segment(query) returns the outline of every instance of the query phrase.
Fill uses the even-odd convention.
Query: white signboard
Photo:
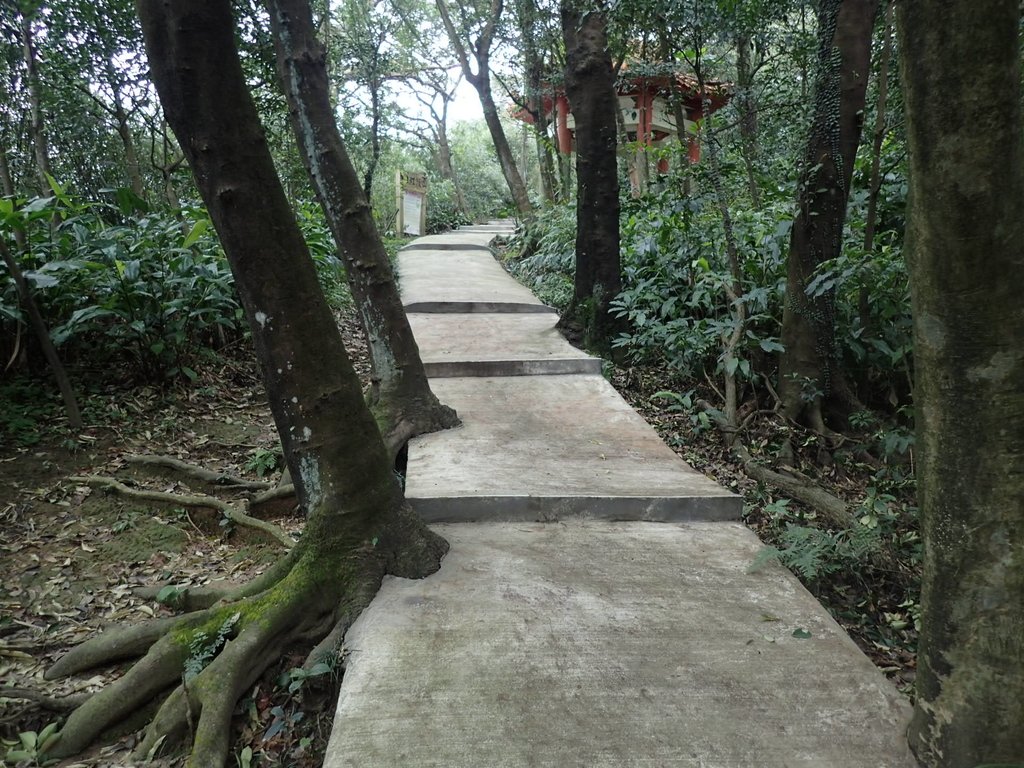
[[[422,235],[420,224],[424,198],[422,193],[406,190],[403,191],[402,208],[403,234],[417,236]]]

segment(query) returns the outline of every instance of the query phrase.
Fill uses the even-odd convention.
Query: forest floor
[[[203,493],[231,499],[229,489],[212,489],[169,470],[137,466],[128,458],[144,454],[173,456],[190,463],[252,480],[275,480],[281,463],[273,424],[251,356],[238,349],[196,368],[200,377],[187,388],[166,389],[111,383],[83,396],[88,428],[72,438],[61,423],[59,403],[52,398],[41,404],[38,391],[50,388],[47,380],[0,383],[0,577],[0,688],[31,689],[51,698],[26,701],[0,692],[0,737],[9,743],[60,718],[60,706],[118,676],[124,668],[97,670],[68,681],[46,682],[41,675],[62,653],[110,622],[136,622],[171,612],[163,604],[135,593],[140,587],[199,585],[223,579],[241,583],[261,572],[283,552],[276,542],[251,529],[225,524],[217,511],[125,498],[73,479],[85,475],[115,476],[133,487],[176,493]],[[301,666],[306,649],[300,648],[265,675],[238,705],[233,763],[243,768],[310,768],[320,766],[332,719],[339,679],[331,675],[302,682],[288,671]],[[676,385],[667,369],[632,367],[614,369],[611,381],[689,463],[746,498],[746,521],[770,543],[779,525],[779,510],[795,520],[806,515],[747,478],[712,429],[696,429],[687,412],[669,410],[659,393]],[[904,577],[867,567],[856,573],[841,572],[807,583],[870,656],[904,690],[912,683],[914,667],[912,626],[893,629],[894,616],[906,616]],[[128,766],[139,733],[111,734],[110,741],[60,765],[74,768]],[[352,313],[340,316],[344,338],[362,376],[368,372],[365,346]],[[858,498],[871,478],[830,468],[832,491]],[[298,512],[286,510],[272,521],[294,534],[302,528]],[[151,765],[180,766],[183,760],[164,757]],[[771,435],[754,436],[768,445]]]

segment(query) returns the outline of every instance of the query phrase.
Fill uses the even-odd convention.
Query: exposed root
[[[251,500],[249,505],[250,511],[257,511],[261,513],[268,507],[276,507],[278,502],[293,508],[297,503],[296,496],[296,492],[293,484],[289,483],[282,483],[275,487],[261,493],[256,496]]]
[[[407,402],[383,399],[375,406],[374,411],[391,462],[393,462],[407,442],[414,437],[455,427],[461,423],[456,411],[433,398],[433,403]]]
[[[171,608],[187,612],[200,611],[221,603],[238,600],[258,594],[272,587],[287,575],[294,564],[296,550],[292,549],[286,557],[279,560],[269,569],[252,581],[242,585],[222,581],[200,586],[182,586]],[[133,593],[145,599],[155,599],[166,586],[179,586],[171,583],[153,586],[136,588]]]
[[[777,472],[757,463],[743,444],[738,439],[731,442],[731,449],[740,462],[745,473],[754,480],[774,487],[815,510],[827,525],[837,528],[848,528],[855,519],[846,502],[823,489],[808,478],[791,476]],[[730,437],[735,436],[736,429],[727,422],[721,412],[705,401],[698,401],[698,406],[714,420],[722,432]]]
[[[322,536],[305,539],[276,565],[252,583],[233,592],[218,590],[219,602],[206,610],[104,633],[70,652],[46,674],[51,678],[133,654],[144,655],[124,675],[88,699],[70,714],[60,736],[43,757],[63,759],[82,751],[107,730],[154,703],[162,701],[135,755],[140,760],[174,749],[191,737],[192,746],[187,765],[193,768],[217,768],[224,765],[230,748],[232,714],[238,700],[286,650],[298,645],[315,647],[310,659],[336,652],[346,629],[373,598],[385,573],[418,578],[436,570],[448,543],[427,529],[404,503],[358,535],[336,537]]]
[[[76,708],[89,698],[90,694],[84,693],[53,697],[34,690],[14,687],[0,687],[0,698],[30,701],[49,711],[60,712],[67,712]]]
[[[130,464],[149,466],[158,466],[173,469],[182,474],[211,484],[227,487],[234,489],[255,490],[263,491],[273,487],[271,483],[260,481],[251,481],[225,473],[218,472],[185,462],[174,457],[163,455],[133,455],[125,457],[125,461]]]
[[[162,502],[183,506],[213,509],[219,511],[234,523],[261,531],[277,541],[287,549],[291,549],[297,542],[276,525],[250,516],[237,505],[228,503],[215,497],[202,495],[176,494],[159,491],[132,488],[112,478],[92,475],[70,477],[71,481],[116,492],[129,498]]]
[[[44,678],[50,680],[58,679],[125,659],[136,658],[146,653],[158,640],[169,632],[182,621],[182,617],[172,617],[152,620],[144,623],[125,627],[116,625],[77,646],[62,657],[44,673]]]

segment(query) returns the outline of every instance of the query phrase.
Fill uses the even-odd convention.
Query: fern
[[[190,643],[190,655],[184,666],[184,676],[186,684],[192,680],[210,663],[232,634],[240,618],[241,613],[235,613],[224,622],[212,639],[206,633],[201,631],[196,633]]]
[[[750,569],[755,571],[767,562],[774,560],[784,565],[806,581],[813,582],[822,577],[860,564],[879,550],[880,540],[879,530],[860,525],[834,532],[790,523],[782,533],[778,546],[762,548]]]

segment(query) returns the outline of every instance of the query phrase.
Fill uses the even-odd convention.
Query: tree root
[[[234,523],[261,531],[277,541],[287,549],[291,549],[296,543],[294,539],[276,525],[250,516],[236,505],[230,504],[212,496],[198,495],[178,494],[142,489],[134,489],[112,478],[92,475],[70,477],[71,481],[116,492],[129,498],[162,502],[183,506],[214,509],[219,511]]]
[[[30,701],[49,711],[60,712],[66,712],[75,709],[87,700],[91,694],[84,693],[53,697],[34,690],[14,687],[0,687],[0,698]]]
[[[260,491],[264,491],[273,487],[271,483],[260,481],[251,481],[225,473],[218,472],[188,463],[171,456],[142,454],[124,457],[127,463],[137,465],[167,467],[185,475],[212,484],[237,489]]]
[[[711,418],[730,441],[730,448],[739,461],[745,473],[754,480],[775,487],[795,499],[815,510],[826,524],[834,528],[848,528],[856,519],[845,501],[824,490],[808,478],[785,475],[758,464],[743,444],[736,437],[736,429],[728,423],[721,412],[705,401],[698,401],[697,405]]]
[[[292,644],[314,643],[325,636],[337,638],[337,628],[359,614],[373,597],[385,569],[374,551],[357,557],[347,580],[341,570],[325,566],[307,545],[303,557],[290,558],[288,574],[265,590],[200,612],[102,635],[73,650],[45,675],[50,678],[83,668],[81,660],[101,664],[104,650],[108,660],[123,658],[127,648],[146,654],[118,680],[89,698],[70,715],[57,742],[45,757],[63,759],[87,748],[101,733],[151,701],[172,690],[158,710],[136,752],[136,758],[145,759],[193,734],[193,745],[188,764],[194,768],[210,768],[223,765],[230,747],[230,721],[237,700]],[[182,672],[218,650],[218,654],[192,678],[183,679]],[[217,649],[216,638],[226,636],[223,646]],[[140,636],[151,643],[147,650]]]
[[[390,460],[393,464],[401,449],[414,437],[451,428],[458,426],[461,422],[455,410],[433,398],[433,402],[429,403],[394,401],[384,398],[373,408]]]

